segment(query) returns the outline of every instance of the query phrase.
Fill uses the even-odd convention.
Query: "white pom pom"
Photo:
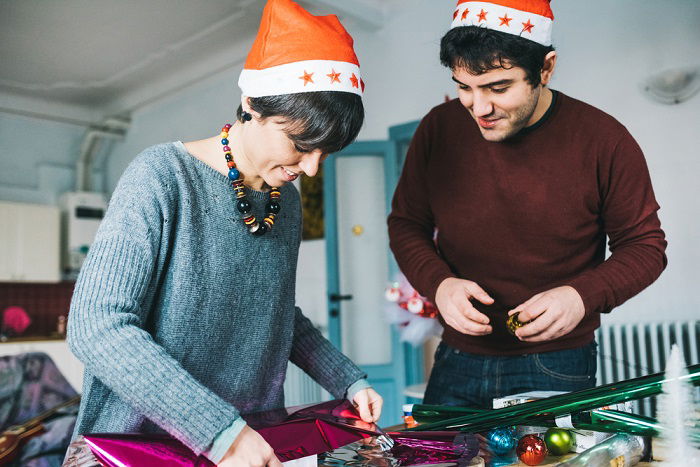
[[[410,299],[407,302],[407,310],[413,313],[416,314],[420,313],[423,310],[424,304],[422,299],[415,297]]]

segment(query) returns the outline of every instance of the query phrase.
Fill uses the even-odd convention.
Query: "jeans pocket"
[[[596,366],[596,355],[595,348],[591,349],[592,345],[587,345],[581,348],[537,354],[533,354],[533,360],[538,370],[552,378],[572,382],[579,382],[588,381],[595,378]]]

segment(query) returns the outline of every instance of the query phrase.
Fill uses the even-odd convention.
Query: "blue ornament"
[[[494,455],[501,456],[510,453],[515,447],[517,442],[512,429],[505,427],[507,428],[497,428],[487,433],[486,440],[488,445]]]

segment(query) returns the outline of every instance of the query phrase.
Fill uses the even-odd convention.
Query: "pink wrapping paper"
[[[310,406],[294,407],[245,415],[246,422],[261,435],[273,448],[279,460],[284,462],[334,450],[366,438],[377,436],[376,426],[362,421],[350,403],[344,400],[327,402]],[[130,466],[169,467],[183,467],[187,466],[208,467],[215,465],[203,456],[197,456],[179,441],[164,435],[126,434],[85,434],[84,439],[96,457],[107,466],[114,467]],[[399,462],[391,465],[431,464],[447,462],[467,463],[479,452],[479,442],[473,434],[458,432],[417,432],[391,432],[387,434],[395,440],[395,447],[388,453],[376,453],[386,459],[393,459]]]
[[[283,462],[329,451],[361,439],[378,435],[373,425],[362,421],[350,403],[344,400],[256,413],[244,416],[248,424],[259,433],[273,448],[278,458]],[[197,456],[180,442],[168,436],[137,434],[87,434],[83,437],[97,458],[109,466],[120,467],[124,465],[131,466],[172,467],[187,466],[214,466],[205,456]]]

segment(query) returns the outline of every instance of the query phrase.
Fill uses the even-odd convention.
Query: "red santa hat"
[[[551,34],[554,17],[550,7],[550,0],[499,0],[481,1],[459,0],[453,16],[452,28],[460,26],[477,26],[512,34],[528,39],[546,46],[552,45]]]
[[[238,83],[244,96],[252,97],[321,91],[343,91],[362,95],[364,84],[361,78],[359,63],[353,48],[353,40],[335,15],[313,16],[292,0],[268,0],[264,9],[258,34],[249,53]]]

